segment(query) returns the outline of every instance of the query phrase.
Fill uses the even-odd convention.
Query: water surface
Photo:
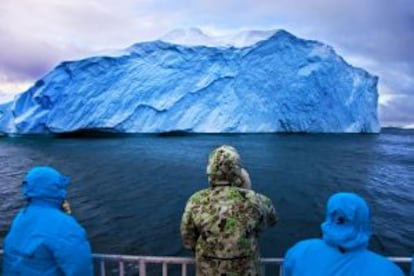
[[[183,209],[188,198],[196,191],[207,187],[205,168],[209,151],[222,144],[234,145],[241,154],[244,165],[250,173],[254,190],[271,197],[281,218],[278,224],[261,236],[261,251],[263,257],[282,257],[289,246],[302,239],[320,236],[320,224],[324,217],[325,202],[332,193],[341,191],[356,192],[365,197],[372,209],[374,237],[370,248],[384,255],[411,256],[414,252],[414,132],[388,129],[377,135],[283,135],[267,134],[245,135],[201,135],[166,137],[144,135],[98,138],[70,138],[60,139],[48,137],[0,138],[0,242],[2,243],[12,219],[16,213],[24,204],[21,194],[21,183],[25,173],[34,165],[50,165],[70,176],[73,180],[68,192],[74,215],[86,229],[95,253],[184,256],[192,254],[181,246],[179,226]]]

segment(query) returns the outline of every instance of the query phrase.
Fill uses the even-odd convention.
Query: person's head
[[[23,194],[25,198],[30,199],[38,199],[58,202],[62,202],[66,197],[66,190],[67,186],[70,182],[69,177],[63,175],[59,172],[51,167],[43,166],[39,166],[31,169],[26,175],[23,184]]]
[[[247,180],[250,187],[250,180],[247,171],[241,168],[241,164],[240,157],[237,151],[233,146],[223,145],[213,150],[210,154],[207,166],[207,174],[209,178],[209,182],[211,186],[229,185],[243,188],[247,188]]]
[[[326,243],[332,246],[337,247],[345,251],[363,248],[367,247],[371,235],[370,218],[370,210],[365,200],[356,194],[350,193],[336,193],[329,198],[326,208],[326,220],[321,226],[323,234],[323,238]]]

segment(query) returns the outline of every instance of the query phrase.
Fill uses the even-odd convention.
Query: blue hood
[[[62,200],[66,198],[66,190],[67,186],[70,182],[70,178],[63,175],[56,170],[50,167],[44,166],[46,167],[35,167],[30,170],[27,174],[25,178],[23,189],[23,193],[26,198],[52,200]]]
[[[326,221],[321,226],[323,234],[323,240],[328,244],[332,246],[341,248],[348,251],[367,247],[371,233],[370,222],[370,211],[368,206],[364,199],[357,195],[352,193],[338,193],[331,196],[327,204]]]

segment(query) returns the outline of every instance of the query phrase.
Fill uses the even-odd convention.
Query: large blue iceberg
[[[301,39],[281,29],[268,38],[246,47],[222,47],[186,46],[159,41],[138,43],[115,56],[102,56],[62,63],[10,103],[0,105],[0,132],[21,134],[36,133],[63,133],[81,131],[103,131],[121,133],[160,133],[177,131],[203,133],[234,132],[379,132],[380,128],[377,113],[377,78],[363,70],[349,65],[328,46],[319,42]]]

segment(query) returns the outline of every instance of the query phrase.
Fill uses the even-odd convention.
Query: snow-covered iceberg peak
[[[161,41],[177,44],[192,46],[199,45],[217,46],[215,41],[213,37],[206,35],[201,29],[195,28],[191,28],[187,29],[175,29],[169,32],[160,38]]]
[[[161,41],[188,46],[198,46],[221,47],[238,47],[238,48],[250,46],[260,41],[267,39],[277,32],[276,30],[272,30],[266,31],[255,30],[241,31],[235,34],[225,35],[218,35],[216,36],[208,35],[201,30],[197,28],[190,28],[188,29],[176,29],[171,31],[165,35],[160,38]]]
[[[378,132],[380,128],[377,116],[377,78],[362,70],[349,65],[328,46],[318,42],[300,39],[281,29],[264,39],[264,33],[246,33],[247,41],[252,37],[263,38],[245,47],[220,47],[186,46],[159,41],[134,44],[118,56],[99,56],[76,61],[62,63],[9,104],[0,106],[0,132],[17,133],[57,133],[92,130],[129,133],[155,133],[175,131],[200,132]],[[201,31],[192,30],[190,35],[197,34],[200,39],[206,37]]]

